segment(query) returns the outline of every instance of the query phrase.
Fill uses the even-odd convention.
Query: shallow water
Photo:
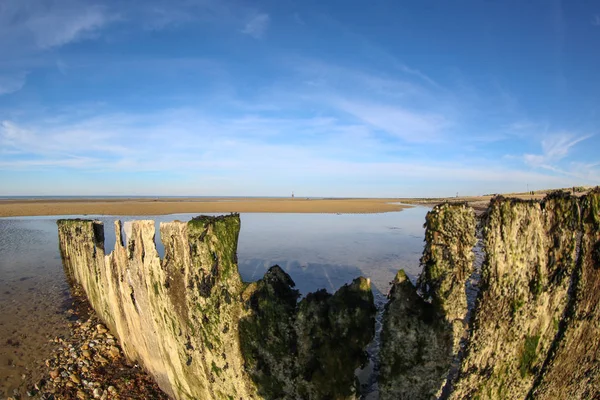
[[[292,277],[302,294],[322,288],[332,292],[361,275],[371,278],[377,304],[381,306],[397,270],[403,268],[413,280],[420,273],[419,260],[422,251],[424,234],[423,223],[428,208],[416,207],[397,212],[374,214],[241,214],[241,228],[238,247],[239,270],[244,281],[259,280],[270,266],[278,264]],[[159,222],[177,220],[187,221],[197,214],[174,214],[159,216],[129,216],[125,217],[105,216],[69,216],[0,218],[0,395],[12,395],[12,390],[23,382],[36,379],[50,350],[48,340],[68,333],[67,307],[69,295],[58,248],[57,218],[94,218],[104,222],[106,254],[114,249],[115,237],[113,224],[115,220],[151,219],[156,221],[157,234],[155,239],[160,256],[165,252],[159,237]]]

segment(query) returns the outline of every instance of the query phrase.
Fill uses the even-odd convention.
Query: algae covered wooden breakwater
[[[598,189],[580,198],[557,192],[540,202],[495,198],[479,222],[471,208],[463,204],[441,204],[427,214],[423,270],[415,287],[401,270],[394,281],[383,315],[379,372],[379,394],[381,399],[418,399],[447,398],[512,399],[595,398],[600,393],[600,194]],[[65,269],[71,280],[82,285],[92,306],[120,340],[127,356],[143,365],[167,394],[178,399],[349,399],[361,397],[354,372],[367,361],[365,350],[375,334],[375,310],[369,280],[360,277],[331,295],[323,290],[300,297],[291,278],[280,268],[274,265],[259,282],[243,283],[237,270],[236,246],[240,225],[238,214],[219,217],[198,217],[189,222],[161,223],[160,231],[166,254],[162,260],[155,250],[153,221],[134,221],[124,225],[128,242],[124,243],[120,221],[115,224],[116,244],[114,252],[105,255],[102,223],[89,220],[59,220],[59,241]],[[483,233],[484,260],[475,306],[468,310],[466,285],[474,273],[474,252],[477,224]]]

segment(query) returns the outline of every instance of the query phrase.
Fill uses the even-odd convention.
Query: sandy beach
[[[444,202],[466,202],[478,210],[484,210],[493,196],[465,196],[463,197],[437,198],[328,198],[322,199],[290,198],[143,198],[45,199],[10,199],[0,200],[0,217],[21,216],[63,215],[162,215],[180,213],[228,213],[232,212],[247,213],[376,213],[400,211],[411,204],[432,206]],[[510,194],[509,196],[524,199],[542,199],[547,193],[537,193],[533,195],[525,194]]]
[[[398,199],[298,199],[248,198],[224,198],[146,199],[133,198],[129,199],[69,199],[51,200],[43,199],[21,200],[0,200],[0,217],[19,216],[60,215],[161,215],[179,213],[227,213],[231,212],[250,213],[375,213],[395,211],[399,211],[408,206],[397,204],[392,204],[402,201]]]

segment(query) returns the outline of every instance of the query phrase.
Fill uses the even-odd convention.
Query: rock
[[[53,379],[55,379],[59,377],[59,371],[57,370],[51,370],[49,373],[50,377]]]
[[[84,350],[82,353],[83,357],[88,358],[88,360],[92,356],[90,351],[88,350]]]
[[[110,346],[108,350],[109,355],[114,358],[118,358],[120,355],[120,351],[117,347],[113,346]]]
[[[292,279],[277,265],[269,269],[264,278],[250,285],[242,295],[248,310],[248,316],[242,319],[239,326],[242,350],[246,363],[246,368],[255,383],[262,398],[294,399],[301,393],[308,399],[334,398],[339,399],[351,398],[359,392],[354,381],[354,371],[365,364],[367,360],[364,349],[373,338],[375,309],[369,280],[360,277],[349,285],[345,285],[332,295],[323,290],[309,294],[301,302],[297,302],[299,294]]]
[[[438,314],[439,310],[419,296],[416,289],[402,270],[397,274],[389,294],[389,301],[385,306],[381,339],[380,362],[381,362],[379,383],[381,399],[415,400],[438,398],[447,377],[452,353],[452,326]]]
[[[79,390],[78,390],[76,395],[79,400],[87,400],[88,398],[88,397],[83,391]]]
[[[81,382],[80,378],[76,375],[72,373],[72,374],[69,375],[70,380],[74,383],[77,384],[81,384]]]

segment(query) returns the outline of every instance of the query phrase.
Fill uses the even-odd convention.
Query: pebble
[[[111,357],[116,358],[120,356],[120,352],[118,348],[114,346],[111,346],[108,351],[111,356]]]
[[[108,332],[107,328],[102,325],[103,324],[99,324],[95,326],[97,327],[96,328],[98,333],[103,334]]]
[[[76,384],[80,384],[81,382],[81,380],[76,375],[72,373],[69,377],[70,377],[71,381]]]

